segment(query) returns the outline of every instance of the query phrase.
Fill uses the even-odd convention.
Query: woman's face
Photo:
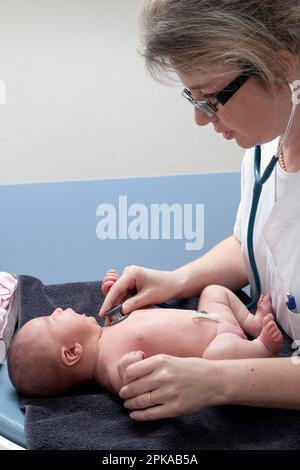
[[[202,126],[212,123],[217,133],[223,133],[224,138],[228,140],[235,139],[238,145],[244,148],[250,148],[258,144],[263,144],[268,142],[283,134],[287,124],[292,105],[291,94],[288,85],[283,85],[275,96],[261,84],[259,80],[251,76],[225,104],[218,111],[213,117],[209,117],[198,108],[194,107],[195,119],[196,124]],[[216,95],[232,81],[239,76],[240,72],[236,71],[224,72],[217,71],[214,76],[202,78],[200,73],[178,73],[183,84],[192,94],[195,100],[209,99],[209,95]]]

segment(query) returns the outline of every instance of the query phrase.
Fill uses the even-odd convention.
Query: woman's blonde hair
[[[153,77],[162,81],[168,71],[190,72],[207,69],[208,73],[212,66],[220,67],[233,70],[237,68],[243,72],[256,76],[264,83],[272,88],[280,82],[286,82],[286,70],[287,66],[285,60],[278,58],[278,51],[289,50],[293,55],[300,56],[300,0],[146,0],[143,9],[141,18],[144,49],[142,54],[145,58],[147,66]]]

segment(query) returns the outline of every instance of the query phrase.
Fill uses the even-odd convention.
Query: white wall
[[[70,180],[220,171],[239,171],[243,152],[235,143],[224,141],[220,135],[216,135],[211,127],[199,128],[193,122],[193,108],[180,97],[181,86],[168,87],[155,82],[146,72],[143,61],[137,52],[139,46],[138,17],[141,0],[0,0],[0,79],[6,82],[6,105],[0,105],[0,183]]]

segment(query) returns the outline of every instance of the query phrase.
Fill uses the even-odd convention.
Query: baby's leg
[[[232,333],[223,333],[215,337],[214,339],[206,349],[203,354],[203,358],[215,360],[228,359],[261,358],[273,356],[275,354],[280,350],[282,342],[282,336],[273,319],[273,315],[269,313],[263,320],[263,328],[261,333],[258,338],[251,341],[246,340]]]
[[[251,314],[246,307],[233,292],[225,287],[216,285],[212,285],[205,288],[202,292],[199,302],[198,309],[207,311],[208,312],[214,312],[221,313],[223,318],[228,321],[235,324],[239,324],[244,331],[253,337],[257,337],[261,332],[263,325],[263,320],[268,314],[272,312],[272,305],[270,295],[261,296],[255,315]]]

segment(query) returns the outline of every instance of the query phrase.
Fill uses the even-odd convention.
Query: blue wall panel
[[[89,281],[101,279],[108,268],[114,267],[121,272],[126,265],[136,264],[159,269],[174,269],[198,257],[223,238],[231,234],[240,197],[240,173],[235,173],[184,175],[140,178],[13,185],[0,185],[0,245],[1,249],[0,270],[16,273],[36,276],[48,284],[77,281]],[[158,239],[151,238],[151,224],[153,231],[155,222],[151,212],[156,204],[176,205],[177,215],[172,219],[169,239],[164,239],[160,230]],[[110,204],[111,214],[115,211],[117,234],[116,239],[99,240],[96,229],[103,216],[97,215],[97,208],[103,204]],[[193,227],[200,238],[204,235],[204,244],[200,249],[192,250],[187,248],[188,241],[183,231]],[[144,236],[147,232],[149,239],[133,239],[133,223],[137,223],[137,231],[144,230]],[[122,228],[127,238],[119,239],[119,217],[123,214]],[[195,217],[197,206],[199,212],[204,208],[204,219],[199,220],[197,226]],[[181,223],[182,234],[175,240],[174,219],[178,230]],[[119,208],[119,200],[127,203],[127,213]],[[167,217],[166,212],[161,222],[166,229]],[[130,236],[126,230],[125,222],[131,229]],[[137,216],[142,224],[138,225]]]

